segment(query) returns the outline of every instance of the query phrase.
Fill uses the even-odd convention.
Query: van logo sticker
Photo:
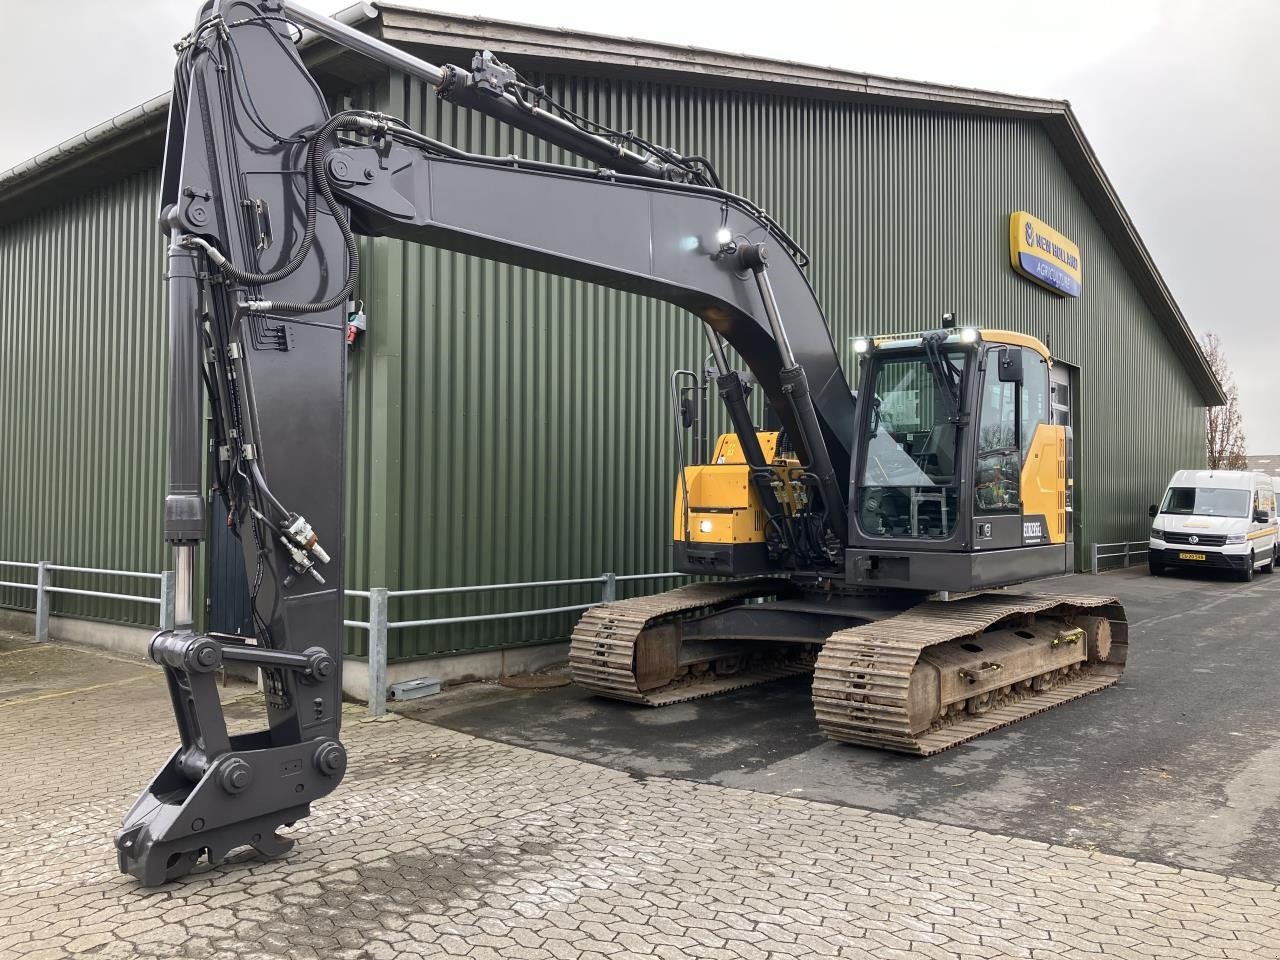
[[[1036,539],[1037,540],[1043,538],[1042,525],[1040,521],[1023,522],[1023,534],[1024,540]]]
[[[1189,536],[1189,543],[1194,545],[1199,543],[1199,537],[1195,535]]]

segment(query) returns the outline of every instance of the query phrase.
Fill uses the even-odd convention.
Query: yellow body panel
[[[1021,332],[996,329],[980,329],[979,334],[983,343],[998,345],[1004,344],[1022,346],[1032,349],[1043,357],[1052,365],[1052,358],[1046,345],[1035,337]],[[871,339],[876,348],[895,342],[914,340],[919,340],[924,334],[918,332],[878,336]]]
[[[1037,338],[1020,332],[994,329],[980,329],[980,335],[983,342],[989,344],[1003,344],[1021,346],[1031,349],[1038,353],[1052,366],[1052,358],[1047,347]]]
[[[737,436],[730,433],[719,437],[711,463],[685,467],[685,485],[677,482],[675,492],[673,537],[677,542],[686,540],[684,492],[688,488],[688,542],[726,544],[762,543],[766,540],[765,515],[750,480],[750,473]],[[781,480],[785,479],[785,472],[795,461],[777,460],[778,432],[758,432],[758,437],[765,460],[775,466]],[[779,499],[786,503],[788,498],[781,493]]]
[[[1037,426],[1021,474],[1021,496],[1024,515],[1043,515],[1046,519],[1046,532],[1051,543],[1065,543],[1067,516],[1066,510],[1068,481],[1067,472],[1066,428],[1042,423]]]

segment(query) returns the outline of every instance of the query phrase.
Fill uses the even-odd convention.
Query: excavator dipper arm
[[[728,341],[751,368],[812,473],[831,545],[845,546],[845,503],[854,433],[854,405],[825,320],[801,267],[803,255],[770,218],[748,201],[720,189],[708,164],[627,135],[605,135],[570,120],[492,56],[479,55],[470,70],[434,66],[333,21],[279,0],[208,0],[179,48],[161,188],[161,225],[169,239],[170,453],[164,530],[180,574],[176,627],[153,638],[150,656],[165,668],[182,743],[127,814],[116,841],[120,867],[150,886],[189,872],[205,853],[215,863],[240,846],[277,856],[291,845],[274,831],[309,814],[310,804],[335,789],[346,767],[340,740],[346,318],[358,279],[360,234],[390,236],[614,287],[678,304]],[[393,118],[358,110],[333,115],[295,47],[301,25],[435,86],[441,96],[524,129],[602,166],[594,170],[472,155],[417,134]],[[204,458],[243,550],[253,611],[253,638],[198,633],[191,608],[194,550],[205,535]],[[267,727],[259,732],[229,736],[213,676],[229,660],[259,668],[265,685]],[[794,566],[830,564],[833,555],[793,557]],[[207,437],[201,425],[202,392],[210,415]]]

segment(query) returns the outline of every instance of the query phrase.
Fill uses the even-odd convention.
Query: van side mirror
[[[1253,516],[1253,522],[1258,523],[1270,523],[1270,518],[1268,514],[1265,510],[1255,510]]]
[[[998,354],[998,378],[1000,382],[1010,382],[1019,384],[1023,383],[1023,360],[1021,348],[1001,347]]]
[[[1149,517],[1155,519],[1158,515],[1158,507],[1152,503],[1149,508]]]

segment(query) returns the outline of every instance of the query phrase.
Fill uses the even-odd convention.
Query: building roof
[[[555,28],[424,11],[390,2],[353,4],[337,17],[396,45],[469,55],[474,49],[489,48],[532,68],[556,69],[570,63],[575,73],[586,75],[622,75],[708,86],[778,92],[925,110],[973,113],[1034,120],[1042,124],[1067,170],[1208,406],[1223,404],[1226,399],[1185,318],[1097,158],[1068,102],[900,79],[833,68],[690,47]],[[0,173],[0,225],[26,215],[65,197],[151,165],[160,154],[169,97],[165,93]],[[371,63],[322,43],[313,43],[306,59],[323,86],[372,79]]]

